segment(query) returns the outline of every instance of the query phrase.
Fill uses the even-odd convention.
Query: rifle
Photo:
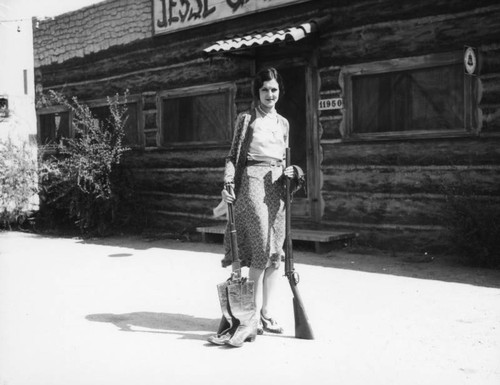
[[[239,256],[239,252],[238,248],[236,228],[233,207],[233,203],[227,205],[228,209],[228,217],[230,237],[230,241],[232,257],[232,268],[231,281],[239,281],[242,279],[241,272],[241,262]],[[234,190],[232,184],[227,184],[225,187],[229,193],[233,193]]]
[[[291,184],[290,179],[286,176],[286,196],[285,200],[286,218],[286,229],[285,252],[285,275],[288,279],[293,295],[293,302],[295,326],[295,337],[303,339],[314,339],[313,333],[305,309],[297,286],[299,282],[299,276],[294,268],[292,243],[291,234]],[[290,148],[286,148],[286,167],[290,166]]]

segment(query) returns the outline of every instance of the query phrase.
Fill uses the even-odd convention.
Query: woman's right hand
[[[225,189],[224,188],[221,192],[222,199],[227,203],[233,204],[236,199],[235,194],[234,196],[234,191],[232,188],[230,192]]]

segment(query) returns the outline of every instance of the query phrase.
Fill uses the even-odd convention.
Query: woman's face
[[[259,97],[261,105],[266,108],[270,109],[274,108],[279,98],[279,83],[274,79],[264,82],[262,86],[259,90]]]

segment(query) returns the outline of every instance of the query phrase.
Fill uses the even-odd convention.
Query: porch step
[[[352,241],[356,238],[357,234],[352,232],[341,232],[322,230],[300,229],[292,229],[292,240],[307,242],[313,242],[315,253],[322,253],[327,252],[335,248],[345,247],[351,245]],[[219,236],[224,234],[225,230],[225,226],[218,226],[197,227],[195,231],[201,233],[202,241],[205,242],[216,241]]]

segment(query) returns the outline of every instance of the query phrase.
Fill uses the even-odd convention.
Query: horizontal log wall
[[[424,249],[441,250],[447,248],[446,229],[448,221],[448,199],[455,194],[465,194],[498,210],[500,206],[500,138],[444,140],[350,144],[323,144],[323,157],[322,170],[324,211],[322,219],[323,227],[356,229],[361,233],[360,242],[372,246],[411,249],[415,251]],[[387,244],[387,229],[394,229],[394,238]],[[417,232],[420,241],[417,246],[413,239]]]
[[[228,148],[212,148],[214,149],[158,150],[136,151],[130,153],[125,157],[124,165],[133,172],[138,198],[147,210],[150,225],[176,232],[180,231],[190,233],[194,232],[193,227],[219,223],[221,219],[214,219],[212,209],[219,204],[221,197],[220,193],[223,184],[224,158],[228,153]]]

